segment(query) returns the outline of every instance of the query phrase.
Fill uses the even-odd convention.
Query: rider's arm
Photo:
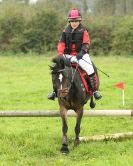
[[[84,54],[88,52],[90,45],[90,38],[88,33],[86,29],[83,33],[83,40],[81,50]]]
[[[57,47],[57,51],[58,55],[60,55],[64,54],[65,44],[64,42],[59,42]]]
[[[57,54],[60,55],[64,54],[64,51],[66,47],[65,40],[65,33],[63,32],[57,46]]]

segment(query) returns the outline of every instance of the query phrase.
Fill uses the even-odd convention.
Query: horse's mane
[[[52,57],[51,61],[53,64],[54,65],[50,66],[51,73],[53,73],[57,72],[57,71],[65,68],[65,66],[69,66],[70,68],[70,63],[69,59],[66,59],[62,56],[57,56],[53,58]]]

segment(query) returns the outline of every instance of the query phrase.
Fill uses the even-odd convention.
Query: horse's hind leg
[[[76,123],[75,130],[75,139],[74,144],[76,147],[79,143],[79,139],[80,129],[81,120],[83,115],[83,109],[76,111],[77,115]]]
[[[62,134],[63,132],[62,143],[61,152],[64,153],[68,153],[69,151],[68,146],[67,133],[68,129],[67,122],[67,110],[63,108],[64,109],[60,109],[60,113],[62,120]]]

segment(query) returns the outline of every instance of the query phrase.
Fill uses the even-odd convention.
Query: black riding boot
[[[56,94],[54,90],[53,92],[48,95],[48,99],[51,100],[55,100]]]
[[[89,76],[89,81],[91,89],[92,89],[94,98],[97,100],[101,99],[102,97],[100,93],[97,89],[97,82],[95,81],[97,81],[95,77],[95,74]]]

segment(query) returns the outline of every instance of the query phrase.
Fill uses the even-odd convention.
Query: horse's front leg
[[[61,152],[64,153],[68,153],[69,151],[68,146],[67,133],[68,129],[67,122],[67,110],[64,108],[60,108],[60,113],[62,120],[62,134],[63,132],[62,143]]]
[[[79,109],[76,111],[77,115],[76,123],[75,130],[75,139],[74,144],[76,147],[79,143],[79,139],[80,129],[81,120],[83,115],[83,108],[82,108],[80,109]]]

